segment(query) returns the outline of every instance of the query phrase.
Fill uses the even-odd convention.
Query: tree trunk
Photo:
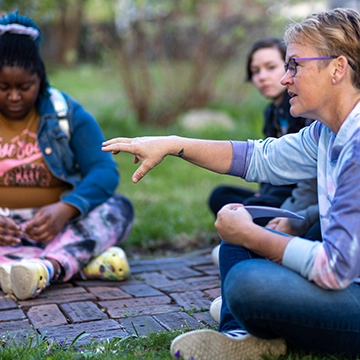
[[[80,34],[82,24],[85,0],[78,0],[74,1],[68,0],[63,0],[58,2],[59,10],[59,17],[55,27],[55,37],[57,44],[57,49],[55,57],[55,62],[65,64],[70,64],[76,62],[78,53]]]

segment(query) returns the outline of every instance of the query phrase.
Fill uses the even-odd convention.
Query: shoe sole
[[[20,300],[25,300],[33,297],[36,293],[39,288],[44,288],[46,285],[46,280],[39,272],[37,268],[39,266],[43,266],[40,264],[33,264],[29,265],[29,263],[23,264],[19,263],[12,266],[11,271],[11,279],[12,289],[15,296]]]
[[[10,275],[11,269],[11,265],[9,264],[2,264],[0,268],[0,283],[2,291],[6,294],[12,293],[11,280]]]
[[[241,339],[233,339],[213,330],[196,330],[179,336],[172,342],[170,351],[173,357],[178,359],[191,360],[262,360],[264,354],[277,356],[286,354],[286,342],[282,339],[276,339],[268,340],[260,339],[251,335],[247,335]]]

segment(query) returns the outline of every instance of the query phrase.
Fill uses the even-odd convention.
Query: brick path
[[[131,334],[145,335],[151,332],[159,332],[187,327],[193,329],[206,325],[216,325],[210,316],[208,309],[212,300],[220,295],[219,269],[212,264],[210,255],[211,249],[185,255],[180,257],[160,258],[149,260],[129,261],[132,274],[128,280],[121,282],[89,281],[75,281],[65,284],[53,284],[35,299],[21,301],[5,296],[0,290],[0,336],[5,339],[14,335],[16,339],[22,339],[26,334],[35,332],[69,344],[79,334],[84,331],[89,335],[80,339],[77,343],[86,343],[92,340],[98,341],[106,339],[122,338]]]

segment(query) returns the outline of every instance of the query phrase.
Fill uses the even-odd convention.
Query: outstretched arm
[[[191,163],[212,171],[223,174],[227,173],[231,165],[233,152],[231,143],[228,141],[220,141],[193,139],[176,136],[166,136],[162,137],[150,137],[128,138],[114,138],[103,143],[102,151],[109,152],[116,154],[123,151],[134,155],[134,163],[142,162],[140,166],[133,175],[132,180],[135,184],[144,177],[148,172],[162,161],[167,155],[178,156]]]

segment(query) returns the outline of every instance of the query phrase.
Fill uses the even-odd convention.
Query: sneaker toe
[[[222,297],[220,296],[213,300],[213,301],[210,306],[210,314],[212,318],[215,322],[220,323],[220,318],[222,302]]]
[[[129,277],[130,273],[130,269],[125,252],[121,248],[117,247],[111,247],[90,261],[82,270],[81,274],[84,279],[95,279],[108,280],[119,281],[124,280]]]
[[[218,245],[214,247],[211,253],[211,258],[212,260],[214,265],[219,266],[219,255],[220,245]]]
[[[174,339],[171,345],[171,353],[174,358],[180,358],[186,360],[194,359],[199,360],[262,360],[264,354],[276,356],[282,355],[286,353],[286,344],[283,339],[265,340],[257,338],[251,335],[246,335],[240,338],[236,339],[228,337],[216,331],[207,329],[205,330],[197,330],[183,334]]]

